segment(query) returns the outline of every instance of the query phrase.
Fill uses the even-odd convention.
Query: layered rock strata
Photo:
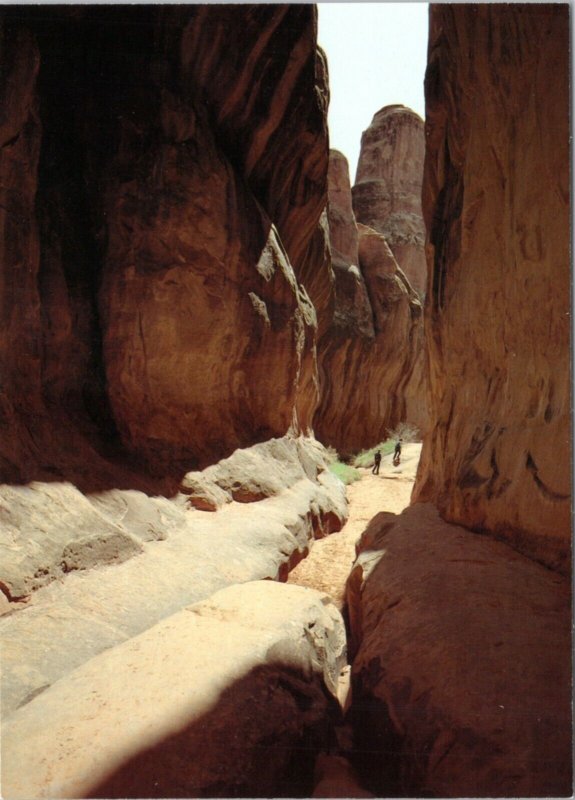
[[[150,7],[3,10],[1,23],[3,80],[1,138],[4,312],[2,322],[2,472],[9,481],[22,481],[81,469],[91,446],[100,452],[119,442],[158,472],[204,466],[254,441],[309,428],[318,397],[315,357],[316,311],[310,299],[328,304],[332,284],[322,214],[326,200],[328,91],[324,56],[316,49],[316,15],[312,6]],[[66,446],[79,430],[89,443]]]
[[[321,400],[314,427],[319,438],[344,453],[356,451],[386,437],[388,430],[402,421],[409,421],[423,429],[426,425],[425,400],[421,362],[423,329],[421,304],[417,295],[397,263],[382,234],[356,223],[352,207],[348,165],[344,156],[336,151],[330,151],[328,216],[333,269],[335,277],[335,306],[332,324],[319,342]]]
[[[381,512],[371,522],[358,544],[359,555],[347,585],[352,635],[352,716],[362,775],[377,796],[492,797],[568,796],[572,789],[570,581],[511,549],[508,545],[443,522],[431,504],[415,504],[399,516]]]
[[[427,254],[431,272],[426,317],[430,386],[429,398],[433,427],[424,447],[414,497],[435,502],[444,518],[503,539],[531,557],[564,572],[569,570],[571,543],[571,452],[570,301],[569,8],[559,5],[510,6],[442,6],[432,7],[429,58],[426,80],[427,152],[424,185],[424,211],[428,233]]]
[[[361,147],[353,193],[353,206],[356,218],[361,223],[383,234],[398,263],[413,287],[422,295],[426,292],[427,272],[424,247],[425,237],[421,203],[421,196],[425,147],[424,122],[413,110],[401,105],[392,105],[383,108],[375,114],[369,128],[362,134]]]
[[[336,696],[338,675],[345,662],[345,630],[341,616],[326,595],[300,587],[258,582],[223,589],[206,601],[185,608],[139,636],[105,652],[54,685],[14,715],[2,729],[2,785],[4,798],[153,797],[271,797],[280,785],[289,796],[310,796],[314,751],[327,747],[329,726],[339,711]]]
[[[28,600],[27,604],[11,603],[5,616],[0,617],[0,636],[2,640],[2,709],[5,717],[62,677],[106,649],[135,636],[187,604],[199,601],[230,584],[262,579],[285,580],[290,568],[306,555],[315,538],[340,529],[347,517],[344,485],[328,471],[324,449],[314,441],[288,439],[266,443],[238,453],[202,474],[192,473],[183,481],[182,491],[171,501],[134,491],[107,490],[85,498],[71,486],[52,484],[50,495],[37,486],[22,491],[19,520],[13,517],[14,529],[29,535],[14,541],[3,539],[3,549],[14,556],[3,564],[2,582],[12,595]],[[194,509],[194,499],[205,495],[228,499],[216,514]],[[33,516],[44,503],[43,540],[34,534]],[[77,506],[77,517],[66,518],[67,504]]]

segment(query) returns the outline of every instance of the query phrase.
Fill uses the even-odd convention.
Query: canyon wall
[[[325,59],[316,46],[316,13],[312,6],[55,8],[47,15],[34,8],[2,10],[3,107],[1,144],[4,315],[2,319],[2,467],[7,480],[25,480],[69,465],[79,449],[78,470],[86,459],[86,443],[76,436],[79,430],[99,449],[117,441],[156,471],[206,465],[239,447],[278,434],[309,429],[318,398],[315,346],[318,307],[329,305],[332,282],[323,217],[327,185],[327,80]]]
[[[504,539],[521,551],[555,569],[569,570],[571,539],[570,210],[569,138],[569,8],[565,5],[510,6],[439,6],[432,9],[426,89],[426,128],[427,150],[424,183],[424,211],[428,235],[426,247],[430,271],[426,319],[430,382],[429,398],[433,428],[425,443],[414,498],[434,501],[444,518]]]
[[[424,379],[422,370],[423,340],[422,308],[419,298],[399,266],[382,234],[365,226],[357,224],[353,210],[348,162],[340,152],[331,149],[328,186],[328,215],[332,266],[335,279],[335,305],[331,324],[319,339],[318,352],[321,400],[314,422],[315,433],[324,443],[334,445],[343,455],[368,447],[387,437],[387,431],[402,421],[409,421],[422,428],[426,426]]]
[[[411,505],[400,516],[383,512],[373,517],[357,546],[358,556],[347,584],[352,656],[352,723],[361,776],[375,796],[438,797],[531,797],[570,796],[573,789],[571,512],[570,237],[569,84],[569,7],[565,5],[432,5],[426,81],[426,151],[423,200],[429,273],[425,315],[431,428],[425,438]]]
[[[362,135],[356,178],[353,188],[353,207],[357,221],[383,234],[394,256],[413,287],[421,296],[425,292],[427,271],[424,247],[425,237],[421,200],[425,146],[424,122],[413,110],[401,105],[391,105],[381,109],[375,114],[369,127]]]
[[[0,396],[0,461],[6,481],[67,477],[90,484],[137,480],[107,461],[122,458],[127,471],[180,475],[229,455],[234,450],[274,436],[310,431],[348,451],[372,444],[421,402],[421,377],[410,380],[421,338],[420,310],[414,292],[396,266],[365,267],[382,273],[368,284],[361,273],[359,235],[352,211],[349,177],[336,160],[329,170],[333,187],[328,220],[327,64],[316,43],[316,12],[312,6],[255,6],[103,7],[3,10],[1,21],[3,81],[1,143],[4,308],[0,356],[5,376]],[[413,183],[414,155],[404,176],[403,146],[383,158],[391,201],[390,243],[399,248],[397,220],[413,217],[404,196]],[[376,283],[384,280],[391,290],[377,301]],[[337,221],[340,192],[347,219]],[[349,253],[337,236],[352,237]]]

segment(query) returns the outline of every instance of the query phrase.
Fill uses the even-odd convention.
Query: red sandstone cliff
[[[331,150],[328,189],[328,211],[332,264],[335,277],[335,306],[332,324],[319,340],[318,353],[320,372],[321,401],[314,423],[316,436],[345,454],[371,445],[386,437],[387,430],[407,420],[421,427],[425,426],[425,396],[421,363],[423,329],[420,302],[381,234],[356,222],[352,207],[348,162],[342,154]]]
[[[383,108],[375,114],[369,127],[363,134],[355,184],[353,188],[353,206],[357,220],[383,234],[394,256],[413,287],[421,294],[425,291],[427,270],[424,249],[425,235],[421,205],[421,193],[425,147],[424,125],[422,119],[412,110],[401,105],[392,105]]]
[[[429,280],[425,312],[431,430],[425,440],[411,507],[398,516],[382,512],[371,521],[361,539],[347,594],[354,657],[352,672],[354,730],[364,776],[376,796],[493,797],[568,796],[572,790],[572,634],[570,562],[571,504],[569,185],[569,8],[565,5],[432,5],[426,92],[426,149],[424,196]]]
[[[79,471],[99,458],[86,450],[85,435],[100,450],[118,441],[158,470],[211,462],[245,444],[309,427],[318,399],[315,353],[316,306],[329,305],[332,282],[321,215],[325,206],[328,157],[326,115],[328,92],[324,57],[316,47],[316,16],[312,6],[180,7],[119,7],[4,10],[2,21],[3,110],[1,136],[4,310],[2,321],[2,464],[6,478],[21,479],[42,475],[76,459]],[[79,429],[83,438],[69,446]]]
[[[554,568],[568,570],[571,536],[571,488],[570,265],[569,86],[568,7],[563,5],[437,6],[432,11],[426,90],[427,112],[427,153],[424,186],[424,209],[428,236],[426,249],[430,269],[427,314],[431,417],[435,424],[424,446],[415,493],[416,500],[433,500],[444,518],[502,538],[521,551]]]

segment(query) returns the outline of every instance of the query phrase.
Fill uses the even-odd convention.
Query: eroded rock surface
[[[92,447],[107,458],[122,446],[159,475],[204,466],[256,441],[310,428],[318,397],[315,346],[318,307],[329,302],[332,282],[322,215],[326,203],[328,155],[326,114],[328,95],[325,58],[316,46],[316,15],[313,6],[151,7],[3,10],[0,18],[3,69],[0,171],[2,178],[3,272],[7,311],[2,320],[3,383],[0,405],[2,475],[8,481],[70,477],[90,460]]]
[[[356,222],[352,207],[347,159],[336,151],[330,151],[329,216],[333,269],[335,277],[335,304],[333,322],[319,342],[321,400],[314,427],[319,438],[344,453],[356,451],[386,437],[387,431],[402,421],[409,421],[424,431],[427,425],[424,377],[422,370],[422,310],[419,298],[397,263],[383,235]]]
[[[521,551],[557,570],[569,571],[571,543],[571,446],[570,307],[569,10],[566,6],[538,5],[523,8],[511,6],[438,6],[432,8],[429,59],[426,81],[427,153],[424,186],[424,212],[428,231],[427,252],[431,273],[426,324],[433,428],[424,448],[414,496],[434,502],[444,518],[501,537]]]
[[[363,133],[355,183],[353,187],[353,207],[357,221],[383,234],[395,258],[413,287],[422,295],[427,289],[427,272],[424,248],[425,236],[421,204],[421,196],[425,147],[424,124],[422,119],[410,109],[401,105],[392,105],[383,108],[375,114],[369,128]]]
[[[230,492],[227,503],[215,514],[194,509],[190,503],[189,485],[171,501],[132,491],[108,490],[86,498],[72,487],[53,484],[49,496],[33,486],[20,493],[20,521],[34,523],[38,503],[45,502],[45,515],[32,531],[23,524],[2,547],[13,557],[2,564],[2,582],[16,597],[35,589],[27,604],[12,603],[0,619],[0,635],[2,639],[2,709],[5,717],[50,685],[103,650],[135,636],[186,605],[203,599],[226,585],[260,579],[285,580],[290,569],[306,554],[316,538],[340,529],[347,516],[344,485],[328,471],[324,449],[317,442],[291,439],[253,446],[253,452],[238,452],[204,476],[204,485]],[[63,511],[69,502],[77,508],[75,517]],[[240,492],[242,502],[232,502],[233,492]],[[34,533],[36,528],[44,529],[44,541]],[[238,472],[231,472],[234,462]]]
[[[443,522],[431,504],[416,504],[398,516],[382,512],[371,521],[358,546],[359,554],[348,585],[352,638],[352,691],[356,741],[364,775],[378,796],[436,796],[440,797],[507,796],[568,796],[572,786],[571,714],[571,596],[569,580],[514,551],[508,545]]]
[[[279,785],[291,796],[308,796],[314,752],[328,743],[328,724],[337,718],[336,690],[339,673],[345,662],[345,632],[342,617],[326,596],[312,590],[265,581],[226,588],[205,601],[188,607],[126,643],[106,651],[52,686],[14,715],[2,730],[2,785],[4,798],[153,797],[271,797]]]

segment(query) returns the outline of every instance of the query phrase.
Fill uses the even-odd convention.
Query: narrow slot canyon
[[[8,800],[75,798],[325,797],[572,797],[572,454],[569,51],[570,6],[516,3],[427,5],[424,113],[390,87],[394,76],[375,69],[353,93],[378,85],[356,155],[341,150],[332,116],[340,72],[333,41],[371,10],[341,4],[0,6],[0,539],[1,795]],[[369,30],[363,17],[365,48],[386,49],[388,30]]]

